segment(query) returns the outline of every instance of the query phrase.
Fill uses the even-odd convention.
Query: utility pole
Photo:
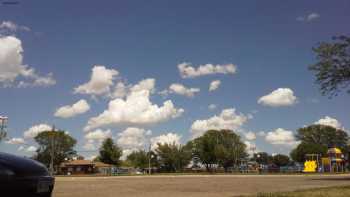
[[[50,135],[51,141],[50,156],[51,154],[50,159],[50,175],[53,176],[54,172],[54,145],[55,145],[54,141],[55,133],[54,134],[55,130],[55,126],[53,124],[52,129],[52,131]]]
[[[148,167],[149,175],[151,175],[151,142],[149,145],[149,153],[148,151],[149,155],[148,162]]]

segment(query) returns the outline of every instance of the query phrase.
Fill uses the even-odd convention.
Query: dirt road
[[[123,177],[57,177],[54,193],[54,197],[124,197],[128,196],[135,197],[216,197],[228,197],[249,194],[254,194],[258,192],[290,191],[299,189],[303,189],[317,187],[324,187],[344,185],[350,185],[350,175],[328,175],[326,176],[316,175],[228,175],[186,175],[182,176],[153,176],[149,177],[145,176]]]

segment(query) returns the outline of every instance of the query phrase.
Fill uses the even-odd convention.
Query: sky
[[[0,115],[8,117],[8,139],[0,144],[0,151],[29,156],[34,155],[37,145],[32,138],[53,126],[66,131],[78,141],[76,151],[88,158],[95,156],[101,141],[107,137],[112,137],[124,150],[125,155],[134,150],[147,148],[151,144],[153,149],[156,143],[174,142],[179,144],[200,136],[208,129],[231,129],[241,136],[250,151],[262,151],[288,154],[298,143],[294,136],[298,128],[315,123],[325,124],[346,130],[350,128],[349,94],[343,93],[331,99],[321,95],[312,72],[306,67],[316,62],[312,48],[322,41],[330,41],[333,35],[349,35],[350,2],[346,0],[326,1],[287,1],[216,1],[198,0],[176,1],[161,0],[157,1],[79,1],[58,1],[20,0],[14,5],[0,4]]]

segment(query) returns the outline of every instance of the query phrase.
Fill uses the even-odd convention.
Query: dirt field
[[[158,176],[110,177],[57,177],[54,193],[54,197],[124,197],[128,196],[137,197],[204,197],[227,197],[241,195],[255,194],[259,192],[291,191],[299,189],[305,189],[317,187],[325,187],[346,185],[350,185],[350,175],[267,175],[200,175],[185,175],[181,176]]]

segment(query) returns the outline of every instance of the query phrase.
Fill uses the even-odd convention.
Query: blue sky
[[[183,143],[192,138],[192,126],[196,120],[210,121],[211,117],[220,115],[223,110],[234,108],[236,113],[229,115],[228,122],[211,119],[217,127],[232,127],[242,135],[242,139],[252,144],[256,143],[257,149],[273,153],[288,153],[294,144],[290,136],[300,127],[319,121],[326,124],[330,122],[344,128],[350,128],[350,111],[346,110],[350,96],[345,93],[331,99],[321,96],[312,74],[306,67],[315,61],[311,48],[321,41],[328,41],[333,35],[349,34],[350,4],[347,0],[327,1],[202,1],[102,1],[39,1],[29,0],[10,6],[0,5],[0,24],[15,24],[17,28],[12,28],[8,25],[2,25],[1,38],[12,37],[21,42],[19,46],[23,49],[21,65],[28,65],[27,70],[34,67],[35,73],[28,76],[20,75],[9,83],[9,78],[2,80],[0,114],[9,116],[8,133],[10,138],[22,138],[28,146],[20,143],[1,143],[0,147],[2,151],[29,155],[33,153],[22,147],[36,146],[32,139],[23,137],[23,133],[35,125],[44,124],[53,125],[68,132],[78,140],[77,150],[83,155],[90,156],[96,154],[91,146],[83,146],[90,142],[98,147],[98,136],[112,136],[128,149],[139,148],[146,145],[149,138],[158,139],[174,138],[179,139],[175,135],[182,136],[180,141]],[[126,101],[126,97],[116,98],[106,94],[96,95],[75,92],[74,89],[89,82],[94,65],[103,65],[108,72],[114,70],[120,74],[114,76],[110,88],[112,94],[117,83],[121,82],[129,88],[144,79],[155,79],[155,86],[148,90],[151,105],[157,104],[162,109],[164,101],[169,100],[173,103],[175,110],[184,109],[175,117],[162,117],[162,121],[155,121],[150,124],[112,120],[113,124],[103,125],[90,131],[84,131],[88,121],[108,109],[108,103],[116,99]],[[224,74],[212,71],[211,74],[189,78],[181,77],[178,65],[185,62],[195,69],[202,65],[210,64],[222,66],[234,65],[235,71]],[[89,110],[68,118],[54,116],[56,110],[63,106],[72,105],[83,98],[89,106]],[[179,94],[180,90],[170,90],[169,86],[174,83],[183,85],[188,88],[200,88],[199,92],[190,97]],[[279,96],[273,105],[269,101],[258,103],[259,98],[269,94],[279,88],[287,88],[274,93]],[[208,90],[210,83],[215,80],[221,80],[219,88],[213,91]],[[256,140],[249,140],[244,136],[249,132],[256,133]],[[89,140],[85,135],[98,129],[102,130]],[[0,67],[8,68],[8,61],[0,58]],[[27,87],[18,87],[21,80],[27,83]],[[208,109],[209,104],[216,104],[216,109]],[[138,127],[130,132],[122,132],[131,127]],[[168,90],[166,96],[159,94],[164,90]],[[275,105],[282,100],[286,99],[282,105]],[[43,84],[34,81],[46,79]],[[3,40],[0,44],[4,45],[10,43]],[[136,145],[127,141],[137,141]],[[276,99],[268,96],[267,100]],[[0,77],[4,69],[0,69]],[[174,135],[165,135],[170,132]],[[145,132],[151,130],[152,134]]]

